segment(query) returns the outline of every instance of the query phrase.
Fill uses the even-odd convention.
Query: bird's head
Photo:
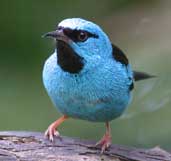
[[[57,28],[55,31],[49,32],[44,35],[46,37],[50,37],[55,39],[57,43],[56,49],[57,49],[58,64],[60,65],[63,70],[72,73],[77,73],[81,71],[82,69],[87,70],[88,70],[92,67],[97,65],[101,60],[111,55],[112,49],[111,43],[108,37],[103,31],[100,27],[92,22],[79,18],[69,18],[71,19],[66,19],[62,21],[58,24]]]

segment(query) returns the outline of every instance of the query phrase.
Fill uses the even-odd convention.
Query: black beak
[[[46,33],[43,35],[42,34],[43,39],[45,37],[54,38],[54,39],[63,41],[67,43],[71,42],[70,41],[70,39],[64,34],[62,30],[57,30],[53,31]]]
[[[57,38],[60,34],[61,35],[59,31],[57,29],[56,31],[52,31],[44,34],[43,36],[42,34],[43,39],[45,37],[53,38]]]

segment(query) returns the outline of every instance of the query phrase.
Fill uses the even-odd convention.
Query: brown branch
[[[90,141],[86,141],[65,137],[60,138],[62,139],[57,139],[57,137],[53,143],[44,138],[43,134],[38,132],[0,132],[0,161],[106,161],[163,161],[171,161],[171,154],[163,150],[158,147],[151,149],[140,149],[118,145],[112,145],[109,151],[105,152],[102,156],[100,153],[100,149],[96,148],[93,148],[94,142]]]

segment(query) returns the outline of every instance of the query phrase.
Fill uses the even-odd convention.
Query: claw
[[[110,147],[111,143],[111,136],[107,134],[105,134],[102,139],[98,142],[97,142],[95,146],[97,147],[98,146],[102,147],[101,148],[101,153],[105,153],[103,152],[105,151]]]
[[[55,130],[54,135],[54,136],[59,137],[60,136],[59,132]]]
[[[49,138],[50,141],[53,142],[53,135],[50,135]]]
[[[51,125],[50,125],[46,131],[44,135],[46,136],[44,137],[48,137],[48,138],[52,143],[54,139],[54,136],[59,137],[60,135],[58,131],[56,131],[55,127]]]
[[[50,125],[47,130],[46,130],[44,135],[46,136],[44,137],[48,137],[48,138],[52,143],[54,140],[54,136],[59,137],[61,140],[59,132],[55,129],[64,121],[68,118],[67,116],[63,116],[57,120]]]
[[[111,137],[109,124],[107,123],[106,122],[107,130],[105,134],[101,140],[100,141],[96,143],[95,147],[100,146],[101,148],[101,154],[103,154],[110,146],[112,142]]]

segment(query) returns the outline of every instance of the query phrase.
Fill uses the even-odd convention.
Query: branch
[[[104,160],[111,161],[171,161],[171,154],[163,150],[158,147],[151,149],[138,149],[133,147],[129,147],[118,145],[112,145],[109,151],[105,152],[102,156],[99,148],[92,148],[95,142],[76,139],[61,136],[61,139],[55,139],[53,143],[44,138],[44,134],[37,132],[0,132],[0,161],[58,161],[106,161]]]

